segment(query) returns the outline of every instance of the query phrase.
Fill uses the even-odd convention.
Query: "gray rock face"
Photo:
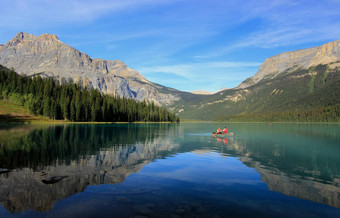
[[[43,73],[48,76],[63,82],[71,80],[76,83],[80,83],[82,86],[86,86],[98,89],[104,93],[109,94],[118,95],[122,97],[133,98],[137,100],[142,100],[146,99],[154,101],[156,104],[167,105],[180,98],[172,94],[165,93],[161,91],[161,87],[145,79],[138,71],[131,69],[120,60],[111,60],[93,59],[85,53],[79,51],[60,41],[57,36],[49,34],[43,34],[40,36],[34,36],[31,34],[20,32],[12,39],[4,45],[0,45],[0,64],[12,69],[21,74],[32,75],[38,73]]]
[[[335,62],[340,61],[340,39],[333,42],[330,42],[321,46],[295,51],[289,52],[285,52],[275,56],[266,59],[260,67],[258,71],[254,76],[247,79],[240,84],[237,88],[245,88],[257,83],[264,79],[271,79],[275,77],[280,73],[288,71],[289,72],[301,68],[307,69],[312,66],[316,66],[320,64],[329,64]]]

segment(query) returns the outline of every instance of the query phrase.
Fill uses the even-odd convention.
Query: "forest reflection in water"
[[[12,213],[20,212],[32,209],[36,211],[50,211],[58,201],[69,197],[79,192],[83,192],[89,185],[110,184],[119,184],[124,182],[128,176],[140,172],[143,167],[156,160],[172,157],[176,158],[189,153],[200,155],[208,154],[239,158],[242,164],[255,169],[260,175],[261,180],[267,184],[269,190],[273,190],[289,196],[293,196],[338,208],[340,208],[340,154],[338,130],[340,126],[314,126],[278,125],[274,127],[259,124],[255,125],[229,124],[229,128],[235,132],[235,136],[224,140],[213,139],[209,133],[217,124],[123,124],[79,125],[73,125],[47,126],[35,128],[27,126],[16,128],[9,128],[1,129],[0,166],[3,170],[0,176],[0,202],[6,210]],[[208,163],[201,163],[208,168],[199,172],[212,178],[219,176],[214,175],[214,169],[209,169]],[[205,184],[204,178],[198,177],[197,183]],[[143,192],[141,186],[131,192],[137,193]],[[186,174],[190,176],[190,169],[186,169]],[[167,173],[172,176],[172,169]],[[156,191],[163,191],[160,186]],[[208,208],[205,213],[212,213]],[[217,161],[217,157],[209,161]],[[154,176],[159,172],[153,171]],[[182,166],[178,164],[174,169]],[[191,162],[190,158],[185,162]]]
[[[87,155],[93,155],[100,151],[108,148],[117,149],[121,146],[129,146],[139,144],[152,144],[158,134],[165,131],[170,133],[174,129],[169,125],[154,125],[149,125],[74,125],[47,126],[31,130],[29,134],[11,141],[1,147],[1,165],[11,169],[22,167],[28,167],[34,169],[40,166],[54,165],[56,161],[62,161],[67,165],[74,161],[79,161]],[[22,131],[23,126],[19,131]]]
[[[40,127],[32,130],[30,126],[29,133],[21,137],[8,140],[1,144],[0,153],[0,165],[2,169],[6,169],[6,173],[2,173],[0,180],[0,192],[2,205],[11,212],[16,212],[31,209],[38,211],[49,211],[57,201],[73,194],[84,190],[88,185],[109,184],[116,184],[124,181],[127,176],[138,171],[146,164],[156,158],[162,158],[178,146],[166,138],[159,138],[162,132],[172,133],[177,127],[170,124],[162,125],[147,124],[143,125],[122,125],[73,125]],[[19,127],[18,132],[25,131],[25,127]],[[10,129],[11,134],[16,134],[16,129]],[[47,187],[46,183],[55,184]],[[30,201],[26,199],[37,199]]]

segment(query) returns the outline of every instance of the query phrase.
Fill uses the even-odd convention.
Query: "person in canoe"
[[[216,132],[216,134],[221,134],[222,132],[220,128],[218,128]]]
[[[222,132],[220,128],[217,129],[217,131],[212,133],[212,136],[215,137],[229,137],[234,135],[234,133],[232,132],[228,132],[228,129],[225,127]]]

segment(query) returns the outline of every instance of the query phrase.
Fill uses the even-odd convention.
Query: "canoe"
[[[225,133],[219,133],[213,132],[212,135],[214,137],[223,137],[221,138],[225,137],[232,136],[235,134],[233,132]]]

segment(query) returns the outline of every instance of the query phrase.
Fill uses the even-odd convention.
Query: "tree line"
[[[242,114],[225,116],[221,116],[214,119],[214,121],[249,122],[340,122],[340,104],[336,104],[336,105],[317,108],[315,109],[304,110],[290,111],[278,111],[258,113]]]
[[[161,124],[147,123],[145,124],[131,124],[109,125],[56,125],[33,129],[26,134],[18,134],[21,136],[7,141],[2,141],[0,148],[0,166],[5,168],[12,169],[27,167],[35,169],[39,167],[51,165],[62,162],[68,165],[73,162],[81,161],[81,157],[88,155],[97,155],[100,150],[112,149],[118,151],[127,146],[138,144],[145,144],[149,147],[153,145],[154,139],[158,137],[160,132],[172,132],[176,130],[176,125],[168,124]],[[14,132],[20,131],[14,128]],[[127,157],[122,154],[121,158]]]
[[[80,122],[85,121],[123,122],[128,122],[141,121],[145,122],[149,121],[156,122],[180,122],[179,117],[165,109],[147,101],[139,102],[133,99],[103,94],[99,90],[84,88],[77,84],[72,83],[64,84],[59,84],[59,82],[51,78],[43,78],[39,76],[30,77],[21,75],[0,65],[0,93],[2,98],[10,99],[12,102],[25,107],[32,113],[36,115],[42,115],[57,120],[67,120]]]

